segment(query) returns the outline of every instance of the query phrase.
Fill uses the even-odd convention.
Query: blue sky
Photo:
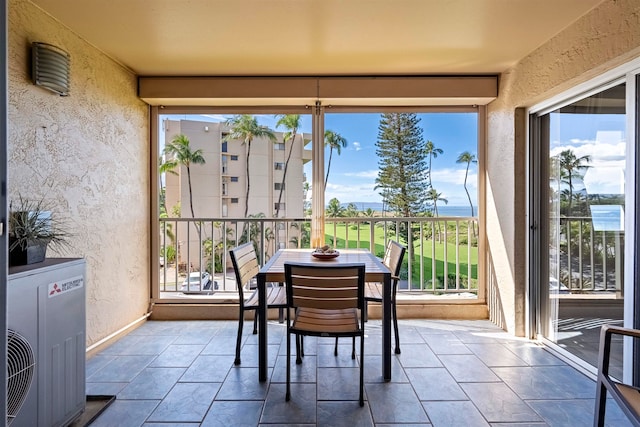
[[[626,148],[625,114],[551,114],[550,145],[550,156],[570,147],[578,157],[585,155],[591,156],[590,166],[585,175],[584,183],[589,193],[620,194],[624,192],[624,175]],[[381,202],[381,197],[374,189],[378,168],[378,161],[375,151],[380,115],[376,113],[326,113],[325,118],[325,128],[335,131],[347,139],[348,144],[339,157],[334,153],[325,198],[326,202],[335,197],[343,203]],[[464,186],[465,165],[456,163],[459,154],[467,150],[477,156],[477,115],[473,113],[425,113],[419,114],[424,140],[430,140],[445,152],[433,160],[433,185],[448,201],[448,206],[469,206]],[[477,206],[477,164],[470,167],[467,183],[474,205]],[[226,120],[227,115],[172,115],[172,119],[204,120],[217,122]],[[256,115],[261,123],[275,130],[276,120],[273,115]],[[301,131],[311,133],[311,116],[305,115]],[[305,167],[308,179],[312,176],[310,162]],[[328,161],[328,149],[325,154],[325,168]]]
[[[347,139],[348,145],[338,157],[334,152],[325,198],[325,202],[336,196],[341,202],[381,202],[381,197],[374,188],[378,170],[378,161],[375,144],[377,139],[380,114],[366,113],[368,114],[325,114],[325,128],[335,131]],[[477,115],[470,113],[431,113],[419,114],[424,139],[431,141],[444,152],[432,161],[432,175],[433,185],[448,201],[449,206],[468,206],[468,200],[463,186],[466,164],[457,164],[456,160],[461,152],[468,151],[477,156]],[[477,165],[471,164],[467,181],[467,186],[475,206],[477,202]],[[328,151],[325,155],[325,168],[328,161]]]
[[[335,197],[343,203],[382,202],[381,197],[374,188],[378,170],[378,163],[375,146],[381,114],[375,113],[326,113],[325,118],[325,128],[338,133],[346,139],[348,144],[339,156],[334,152],[325,198],[325,203]],[[473,113],[425,113],[419,115],[424,139],[432,141],[436,147],[442,149],[443,153],[433,160],[432,178],[434,187],[448,202],[448,206],[468,206],[469,202],[463,187],[466,164],[457,164],[456,161],[461,152],[468,151],[477,156],[477,115]],[[475,207],[477,205],[477,164],[471,164],[466,184]],[[196,116],[174,115],[172,119],[208,120],[217,122],[225,120],[227,116],[219,115]],[[273,115],[256,115],[260,123],[276,130],[276,120]],[[311,115],[303,116],[303,123],[301,131],[311,133]],[[304,166],[308,179],[311,179],[311,162]],[[325,171],[329,158],[329,151],[325,151]]]

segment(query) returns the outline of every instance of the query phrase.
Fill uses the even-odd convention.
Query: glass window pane
[[[549,183],[551,190],[549,230],[556,230],[548,248],[548,255],[540,259],[548,259],[550,275],[548,289],[543,289],[543,297],[551,308],[544,331],[547,337],[591,365],[597,366],[597,360],[600,325],[607,323],[621,326],[623,322],[624,288],[624,239],[625,183],[624,174],[627,151],[625,98],[626,84],[621,84],[553,111],[541,123],[548,123],[548,139],[550,170]],[[616,357],[616,365],[611,368],[613,375],[621,376],[621,357]],[[613,349],[621,354],[622,344],[620,340]]]
[[[384,254],[385,243],[390,239],[398,240],[408,248],[401,276],[399,290],[417,290],[440,296],[455,294],[468,298],[477,298],[478,236],[477,220],[478,192],[477,180],[478,160],[478,113],[414,113],[410,112],[388,113],[325,113],[325,163],[326,243],[338,248],[349,247],[371,248],[381,258]],[[378,220],[371,224],[359,219],[368,217],[389,218],[414,218],[400,222]],[[357,225],[340,220],[342,216],[365,222]]]
[[[231,265],[226,255],[231,247],[249,241],[254,241],[259,258],[263,262],[280,247],[296,247],[304,241],[305,227],[291,221],[279,222],[273,218],[293,217],[299,220],[305,217],[306,198],[304,165],[311,161],[311,119],[310,115],[264,114],[218,114],[204,115],[166,114],[159,117],[161,126],[159,139],[160,167],[160,253],[167,261],[161,268],[159,288],[161,298],[177,298],[199,293],[207,295],[209,290],[190,285],[181,291],[181,284],[190,272],[202,270],[210,273],[217,282],[219,292],[237,290],[232,274],[225,274]]]

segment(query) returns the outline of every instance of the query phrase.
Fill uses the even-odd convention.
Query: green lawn
[[[436,289],[443,289],[445,270],[445,242],[435,241],[428,235],[422,242],[418,239],[414,241],[414,255],[412,265],[412,288],[419,288],[421,280],[421,270],[425,288],[432,289],[433,267],[433,261],[435,257],[435,267]],[[449,232],[446,248],[447,274],[449,278],[448,288],[455,288],[456,266],[456,248],[458,248],[459,266],[459,279],[462,287],[467,288],[470,280],[472,289],[477,288],[477,277],[478,255],[477,246],[472,246],[469,259],[469,248],[466,243],[467,237],[467,231],[466,226],[460,228],[460,243],[457,247],[454,232]],[[345,248],[357,248],[360,239],[360,248],[370,249],[370,225],[360,225],[360,235],[354,225],[348,228],[343,224],[335,224],[335,243],[334,239],[334,223],[328,223],[325,227],[325,243],[338,249]],[[380,227],[374,227],[374,253],[381,258],[384,254],[384,229]],[[408,255],[405,256],[401,278],[406,280],[408,273]],[[387,228],[389,238],[396,239],[396,234]],[[407,245],[406,239],[398,239],[402,244]],[[471,278],[468,273],[469,263],[471,264]],[[348,230],[348,241],[346,240]]]

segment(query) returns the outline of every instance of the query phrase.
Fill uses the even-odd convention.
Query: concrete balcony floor
[[[365,407],[358,406],[358,364],[350,357],[351,341],[343,338],[337,357],[333,355],[333,340],[305,338],[305,358],[300,366],[292,362],[292,400],[285,403],[285,369],[286,351],[285,326],[273,320],[269,325],[269,382],[259,383],[257,368],[257,335],[251,335],[252,322],[245,322],[241,366],[233,366],[237,321],[149,321],[90,358],[87,363],[87,394],[116,395],[118,399],[93,422],[92,426],[305,426],[520,426],[590,426],[593,422],[595,382],[533,342],[512,337],[488,321],[400,320],[401,355],[392,354],[393,380],[384,383],[381,373],[381,329],[379,320],[371,320],[366,324],[365,357]],[[607,425],[616,427],[630,425],[611,399],[607,411]]]

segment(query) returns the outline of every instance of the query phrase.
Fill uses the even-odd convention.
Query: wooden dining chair
[[[397,320],[397,316],[396,297],[400,271],[406,248],[395,240],[389,240],[386,247],[383,259],[383,264],[391,271],[391,283],[392,287],[391,300],[392,313],[395,341],[395,354],[401,354],[399,335],[399,330]],[[365,282],[365,302],[383,303],[383,283],[377,282]],[[366,322],[367,320],[367,304],[365,304],[363,315]],[[337,356],[338,348],[338,338],[336,338],[334,353]],[[299,352],[304,356],[304,350],[302,347]]]
[[[239,297],[239,320],[234,365],[241,365],[241,358],[240,356],[242,335],[244,320],[244,315],[246,311],[254,311],[253,334],[257,334],[258,306],[258,289],[251,289],[251,285],[260,269],[254,247],[252,242],[248,242],[230,250],[230,255],[235,273],[236,281]],[[283,319],[283,310],[287,307],[286,290],[284,286],[268,286],[266,290],[267,300],[267,308],[280,308],[280,318]],[[245,299],[244,294],[245,290],[249,292],[249,296]]]
[[[359,401],[360,406],[364,406],[364,318],[361,313],[364,308],[364,282],[365,268],[364,264],[346,264],[329,266],[285,263],[285,280],[287,291],[287,320],[286,401],[290,401],[291,333],[300,339],[304,336],[329,337],[360,337],[360,378]],[[292,309],[294,313],[293,323],[291,319]]]
[[[391,271],[391,280],[392,290],[391,299],[392,315],[395,339],[395,354],[401,354],[397,318],[396,297],[400,271],[406,248],[395,240],[389,240],[386,247],[383,259],[383,264]],[[365,282],[365,302],[370,302],[383,303],[383,284],[379,282]],[[367,318],[367,305],[365,305],[364,313],[365,321]]]
[[[611,340],[614,335],[632,337],[636,340],[640,338],[640,330],[619,327],[608,325],[603,325],[601,329],[600,337],[597,380],[594,419],[594,427],[605,427],[605,413],[607,397],[607,391],[621,409],[633,426],[640,427],[640,388],[634,386],[630,384],[626,384],[614,378],[609,375],[609,364],[611,353]]]

